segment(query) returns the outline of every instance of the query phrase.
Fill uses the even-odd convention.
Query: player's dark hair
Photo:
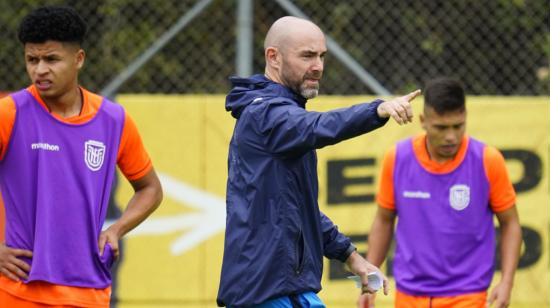
[[[61,42],[74,43],[81,45],[86,34],[87,28],[86,24],[82,18],[73,8],[65,6],[45,6],[34,10],[23,18],[19,27],[18,33],[18,37],[21,43],[43,43],[49,40]]]
[[[463,87],[461,83],[454,79],[446,77],[441,77],[428,81],[423,92],[425,105],[434,109],[436,113],[441,114],[454,111],[465,111],[465,95]]]

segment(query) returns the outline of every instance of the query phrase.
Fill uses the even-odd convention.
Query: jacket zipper
[[[305,245],[302,234],[302,230],[300,230],[295,244],[296,260],[297,263],[295,269],[295,273],[296,275],[300,275],[303,269],[304,261],[305,257],[304,255]]]

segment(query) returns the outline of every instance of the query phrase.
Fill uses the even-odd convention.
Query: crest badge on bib
[[[95,171],[99,170],[102,166],[104,159],[106,146],[102,142],[93,140],[89,140],[85,142],[84,160],[87,166],[90,170]]]
[[[450,204],[453,209],[460,211],[464,209],[469,205],[470,199],[470,187],[466,185],[460,184],[456,184],[458,185],[454,185],[450,188],[449,197]]]

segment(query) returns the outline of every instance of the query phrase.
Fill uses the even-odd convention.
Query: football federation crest
[[[89,140],[85,142],[84,160],[87,166],[90,170],[95,171],[99,170],[102,166],[104,159],[106,146],[102,142],[93,140]]]
[[[459,185],[454,185],[450,188],[450,192],[449,197],[451,207],[458,211],[465,209],[469,205],[470,199],[470,190],[469,186],[461,184],[457,184]]]

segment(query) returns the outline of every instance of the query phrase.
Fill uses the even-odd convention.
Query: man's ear
[[[419,118],[421,125],[422,128],[425,129],[426,129],[425,126],[425,118],[424,114],[420,113],[422,114],[419,114]]]
[[[269,66],[278,70],[280,68],[280,64],[281,58],[279,50],[275,47],[267,47],[265,51],[265,58],[268,66]]]
[[[79,49],[77,52],[76,56],[77,68],[80,69],[81,69],[84,64],[86,55],[83,49]]]

